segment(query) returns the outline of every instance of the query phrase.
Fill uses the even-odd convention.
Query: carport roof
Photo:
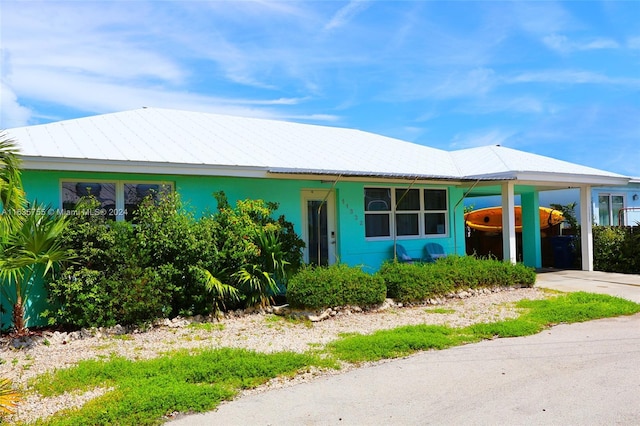
[[[499,146],[491,146],[450,152],[354,129],[333,127],[157,108],[142,108],[134,110],[11,129],[6,133],[19,144],[25,168],[61,170],[94,170],[97,164],[100,171],[127,171],[214,175],[240,175],[263,176],[271,173],[329,175],[364,177],[417,179],[441,179],[453,181],[478,180],[566,180],[594,184],[626,184],[628,177]]]

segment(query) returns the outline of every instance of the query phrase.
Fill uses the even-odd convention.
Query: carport
[[[501,198],[503,228],[502,233],[503,258],[513,263],[517,261],[516,257],[515,200],[516,194],[520,196],[522,208],[522,218],[523,264],[539,269],[542,265],[542,250],[540,234],[539,203],[539,193],[545,191],[574,188],[579,188],[580,192],[579,210],[580,214],[582,269],[586,271],[593,271],[593,252],[592,235],[593,213],[591,195],[591,186],[607,186],[626,185],[629,181],[628,177],[551,158],[515,150],[497,145],[451,152],[458,166],[467,180],[465,197],[494,196],[498,194]]]

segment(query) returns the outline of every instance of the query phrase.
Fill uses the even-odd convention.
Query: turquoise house
[[[499,194],[502,200],[505,229],[503,240],[505,259],[515,262],[515,225],[513,211],[514,197],[519,194],[523,207],[524,264],[540,267],[541,257],[538,217],[540,191],[568,188],[580,188],[581,207],[590,219],[591,186],[627,185],[629,177],[499,146],[490,146],[450,152],[358,130],[261,119],[154,108],[141,109],[6,130],[7,135],[18,143],[23,161],[23,181],[28,197],[62,209],[71,205],[89,191],[101,200],[103,212],[118,220],[127,220],[133,207],[149,189],[178,192],[183,200],[199,213],[216,209],[213,192],[224,190],[232,204],[239,199],[251,198],[279,202],[278,212],[295,224],[296,231],[306,242],[305,261],[318,264],[347,263],[373,272],[386,260],[392,258],[394,244],[401,243],[412,257],[421,257],[426,242],[438,242],[447,253],[465,254],[464,198]],[[583,258],[591,259],[591,244],[583,244]],[[592,268],[591,262],[585,262],[584,269]]]

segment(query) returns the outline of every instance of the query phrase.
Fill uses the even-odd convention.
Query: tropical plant
[[[0,200],[2,204],[2,216],[0,220],[0,279],[2,293],[12,305],[12,318],[15,331],[19,335],[28,332],[26,327],[25,306],[34,282],[43,278],[61,262],[69,259],[69,253],[60,243],[60,236],[66,226],[65,217],[38,203],[31,205],[26,202],[20,174],[20,161],[15,143],[3,136],[0,140]]]
[[[30,205],[16,215],[16,219],[9,221],[12,227],[3,239],[0,249],[0,278],[3,283],[2,290],[4,295],[12,305],[12,319],[15,331],[19,336],[29,331],[26,327],[27,321],[25,307],[35,281],[43,279],[59,264],[72,258],[69,251],[62,246],[60,237],[67,225],[66,217],[60,215],[49,207],[38,204]]]
[[[18,150],[16,144],[4,134],[0,134],[0,201],[2,204],[2,215],[0,215],[0,238],[8,235],[18,217],[15,213],[24,208],[25,202],[25,195],[22,186],[20,168],[20,161],[17,154]]]
[[[569,228],[578,231],[579,229],[579,223],[576,216],[575,209],[577,204],[576,202],[572,202],[566,205],[558,204],[549,204],[553,209],[558,210],[563,214],[565,221],[569,224]]]
[[[240,296],[240,291],[231,285],[223,283],[222,281],[208,270],[201,267],[196,267],[197,271],[202,277],[204,281],[205,287],[213,296],[213,309],[212,313],[216,318],[221,311],[226,309],[225,301],[230,301],[234,302],[239,300]]]
[[[10,380],[3,377],[0,381],[0,420],[4,415],[8,415],[14,413],[21,395],[14,389]]]
[[[255,233],[254,243],[258,249],[257,263],[244,265],[231,276],[238,284],[240,289],[246,296],[246,303],[251,306],[258,304],[262,306],[266,306],[273,303],[273,296],[280,292],[278,283],[285,283],[287,278],[287,266],[289,262],[285,260],[285,254],[282,249],[282,245],[275,230],[260,228]]]

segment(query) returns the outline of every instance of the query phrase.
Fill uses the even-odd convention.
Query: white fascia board
[[[307,175],[324,175],[335,176],[339,175],[345,177],[384,178],[396,179],[415,180],[421,181],[428,180],[443,180],[452,181],[450,180],[461,181],[460,177],[456,176],[439,175],[413,174],[404,173],[367,171],[347,170],[311,169],[279,168],[270,168],[269,171],[274,174]]]
[[[623,176],[613,174],[609,176],[601,175],[571,174],[540,172],[524,172],[510,171],[501,173],[471,176],[466,176],[465,179],[477,179],[483,181],[516,180],[518,184],[532,184],[547,186],[554,186],[554,184],[579,185],[587,184],[592,185],[625,185],[629,183],[630,178]]]
[[[575,174],[549,173],[527,172],[522,173],[517,173],[516,179],[519,184],[527,184],[530,182],[540,185],[548,185],[552,186],[560,183],[570,185],[626,185],[629,181],[628,177],[613,174],[609,176],[597,175]]]
[[[128,161],[108,160],[78,159],[45,158],[41,157],[22,157],[22,168],[26,170],[78,171],[91,172],[125,173],[148,174],[181,175],[219,176],[242,177],[255,177],[262,178],[266,177],[268,172],[266,168],[259,167],[227,166],[196,164],[159,163]]]
[[[296,180],[323,181],[354,182],[377,183],[382,185],[397,184],[403,184],[407,185],[413,183],[415,178],[410,179],[406,178],[379,176],[364,176],[342,175],[338,173],[334,174],[317,174],[295,173],[285,173],[280,172],[276,173],[269,173],[267,177],[278,179]],[[427,185],[454,186],[460,186],[464,184],[460,180],[444,179],[417,179],[414,184]]]

